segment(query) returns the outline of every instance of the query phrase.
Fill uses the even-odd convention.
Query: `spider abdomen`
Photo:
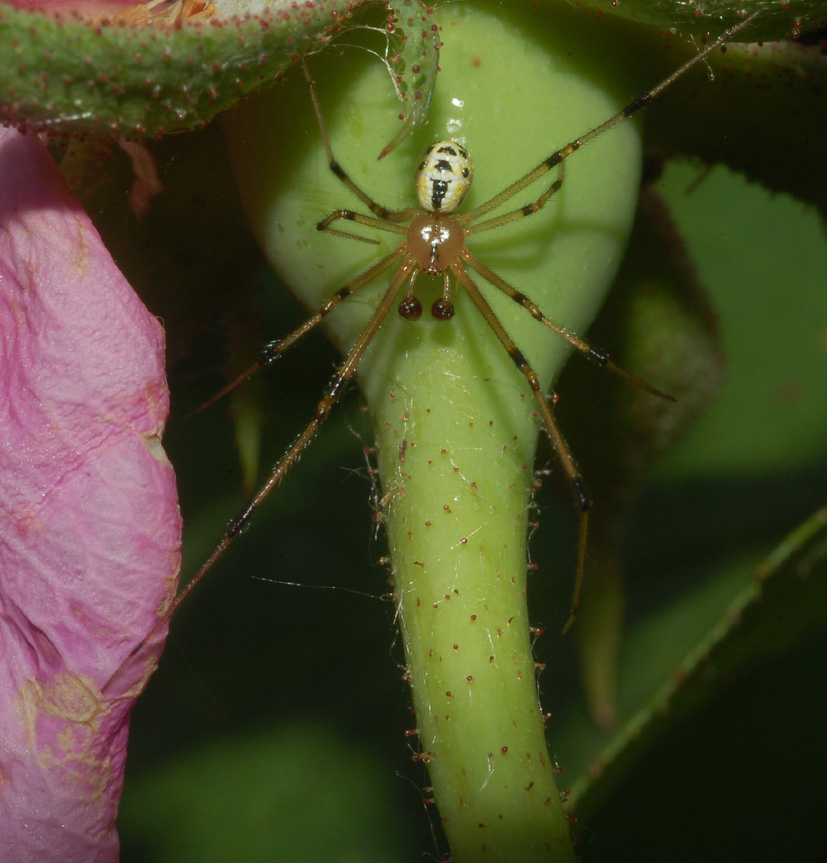
[[[425,152],[416,172],[416,190],[420,207],[428,212],[437,213],[454,213],[462,203],[470,187],[473,177],[473,168],[468,151],[455,141],[443,140],[432,144]]]

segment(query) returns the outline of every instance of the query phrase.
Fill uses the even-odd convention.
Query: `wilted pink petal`
[[[136,0],[2,0],[6,3],[15,7],[31,11],[70,14],[75,13],[93,18],[103,14],[126,6],[135,5]]]
[[[163,335],[159,324],[143,307],[113,263],[94,228],[37,139],[0,128],[0,858],[4,861],[116,861],[119,847],[114,822],[122,786],[129,711],[161,651],[158,639],[135,659],[102,696],[100,689],[150,628],[173,594],[179,559],[180,524],[172,470],[159,443],[169,401],[163,371]]]
[[[6,4],[28,11],[63,16],[78,16],[94,24],[125,26],[139,25],[156,26],[168,26],[184,20],[204,20],[219,16],[219,6],[224,17],[249,14],[251,10],[249,0],[160,0],[70,0],[1,0]],[[260,0],[257,6],[264,8],[270,0]]]

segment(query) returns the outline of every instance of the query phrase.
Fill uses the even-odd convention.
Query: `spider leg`
[[[641,378],[627,371],[613,362],[608,353],[593,346],[589,342],[547,317],[531,299],[504,280],[469,251],[465,249],[462,254],[464,261],[485,279],[507,296],[526,310],[533,317],[549,329],[562,337],[577,350],[588,359],[637,385],[651,394],[669,401],[677,401],[674,397],[656,388]]]
[[[588,535],[588,523],[590,500],[586,492],[581,474],[554,418],[536,373],[497,317],[493,310],[461,263],[457,262],[450,267],[457,279],[505,349],[517,368],[524,376],[534,396],[543,425],[555,448],[559,460],[570,482],[579,512],[579,532],[577,570],[570,611],[563,633],[567,633],[573,624],[577,615],[584,572]]]
[[[197,413],[209,408],[251,377],[259,370],[272,362],[305,335],[313,329],[345,299],[355,293],[389,268],[404,255],[403,247],[400,247],[375,264],[354,280],[338,290],[326,299],[319,310],[294,331],[282,338],[268,343],[260,352],[254,364],[197,409]]]
[[[306,58],[302,57],[302,65],[309,90],[314,110],[321,132],[330,170],[342,183],[380,219],[392,222],[401,222],[412,217],[417,212],[412,208],[408,207],[400,211],[391,210],[378,203],[359,187],[348,175],[335,158],[324,121],[315,87],[315,83],[310,73]]]
[[[476,211],[471,211],[460,216],[459,221],[466,226],[466,235],[476,234],[497,228],[531,215],[542,209],[550,199],[563,186],[565,171],[565,162],[560,162],[558,168],[558,174],[551,186],[536,200],[517,209],[485,221],[468,224]]]
[[[222,538],[202,565],[145,637],[128,655],[103,687],[102,692],[106,690],[128,664],[157,632],[173,615],[179,606],[224,553],[234,539],[244,531],[256,511],[275,487],[279,484],[313,438],[329,414],[345,387],[356,371],[365,352],[393,306],[404,282],[417,272],[416,262],[406,259],[395,275],[358,339],[334,374],[310,422],[287,451],[272,469],[268,478],[246,506],[229,524]]]
[[[566,159],[583,146],[629,118],[649,104],[675,81],[746,27],[760,14],[758,10],[725,31],[665,79],[584,135],[570,142],[552,154],[524,176],[490,199],[464,214],[464,222],[472,222],[495,209],[513,197]]]
[[[339,220],[346,220],[388,232],[403,235],[407,234],[407,227],[400,224],[371,216],[347,209],[338,209],[316,224],[317,230],[342,237],[372,244],[379,243],[374,239],[330,227],[330,225]]]

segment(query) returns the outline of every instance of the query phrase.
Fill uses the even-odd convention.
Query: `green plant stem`
[[[526,527],[539,422],[529,385],[463,290],[453,291],[456,314],[450,321],[436,321],[427,312],[414,324],[391,312],[361,362],[359,379],[376,429],[383,512],[389,537],[391,565],[419,732],[417,757],[427,761],[434,795],[456,861],[571,860],[573,852],[545,738],[531,648],[526,596]],[[508,8],[483,2],[441,7],[436,14],[442,30],[441,70],[427,126],[379,163],[375,158],[399,125],[383,68],[367,54],[348,54],[342,67],[312,57],[310,65],[335,155],[353,180],[387,206],[402,208],[412,203],[412,172],[424,148],[438,138],[459,137],[467,142],[475,162],[475,180],[467,206],[472,209],[530,170],[555,149],[592,128],[616,111],[639,85],[619,81],[615,64],[603,65],[615,34],[609,29],[520,3]],[[401,242],[397,236],[376,232],[376,247],[314,231],[315,223],[334,208],[357,203],[328,168],[319,134],[296,138],[294,128],[314,128],[305,81],[297,80],[293,89],[245,106],[226,122],[236,171],[251,221],[274,266],[311,310]],[[636,124],[627,122],[583,149],[568,164],[564,186],[544,211],[468,241],[469,248],[511,284],[528,294],[558,322],[583,333],[614,276],[633,217],[639,180],[640,142]],[[487,300],[536,371],[543,387],[548,388],[569,353],[566,343],[489,285],[482,286]],[[335,342],[347,351],[393,275],[391,271],[341,305],[325,321]],[[442,288],[441,280],[419,277],[416,291],[426,311]],[[548,176],[513,198],[511,208],[541,195],[554,177]],[[569,564],[555,573],[568,581],[575,576]]]
[[[544,736],[527,616],[525,539],[535,434],[529,426],[511,447],[503,444],[507,431],[500,422],[469,422],[461,449],[446,449],[442,429],[459,415],[494,416],[485,380],[456,379],[449,370],[424,363],[411,371],[430,395],[426,400],[404,397],[384,400],[375,414],[377,425],[386,427],[381,439],[397,442],[381,448],[380,471],[389,490],[386,510],[395,590],[418,726],[420,758],[427,763],[444,826],[457,861],[492,859],[522,861],[574,858]]]

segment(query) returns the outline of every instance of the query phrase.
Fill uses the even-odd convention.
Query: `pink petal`
[[[121,673],[103,696],[100,689],[150,628],[173,596],[179,563],[180,525],[173,473],[159,442],[169,404],[164,374],[164,334],[117,269],[91,223],[37,138],[0,128],[0,858],[4,861],[116,861],[119,853],[114,822],[122,786],[129,711],[153,669],[162,646],[160,636]]]
[[[47,13],[66,14],[76,12],[82,15],[86,15],[91,18],[126,7],[137,5],[136,0],[3,0],[3,2],[20,9]]]

